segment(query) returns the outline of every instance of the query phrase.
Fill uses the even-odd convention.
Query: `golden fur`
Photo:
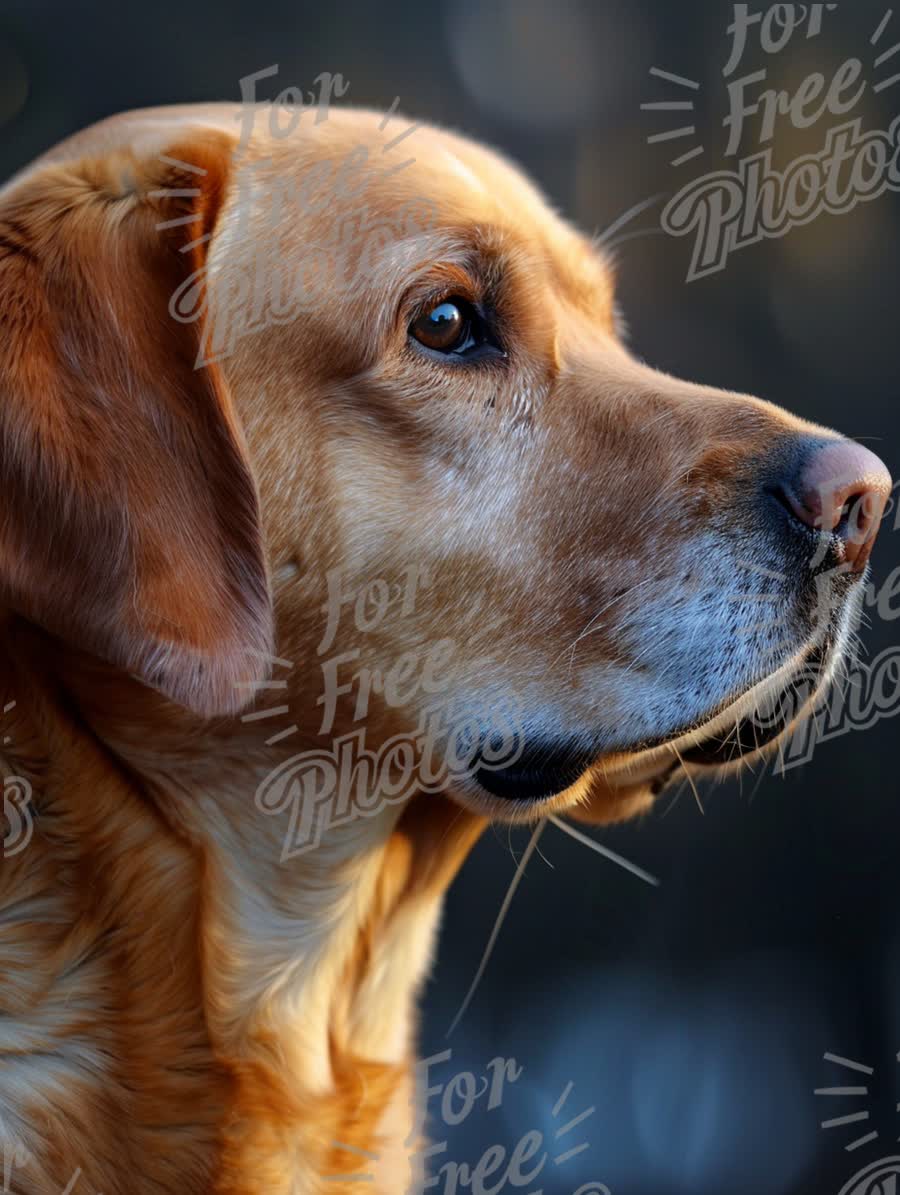
[[[452,642],[452,692],[481,706],[508,692],[548,727],[648,717],[635,742],[701,722],[763,671],[709,656],[704,707],[683,709],[660,661],[640,659],[665,603],[691,605],[684,562],[664,545],[699,543],[718,512],[749,541],[758,532],[734,496],[784,437],[823,433],[763,401],[674,380],[633,359],[618,336],[610,265],[501,157],[456,135],[426,127],[382,157],[399,125],[382,130],[379,114],[342,109],[281,139],[261,119],[247,151],[238,153],[235,111],[219,105],[124,114],[69,139],[0,190],[0,585],[6,770],[31,782],[36,829],[27,849],[0,859],[0,1145],[13,1160],[11,1191],[58,1193],[80,1167],[80,1189],[111,1195],[174,1192],[282,1195],[362,1189],[322,1177],[360,1168],[335,1141],[378,1151],[375,1189],[396,1195],[410,1180],[410,1064],[415,1052],[415,996],[428,967],[443,894],[488,819],[570,810],[597,823],[632,815],[652,804],[654,788],[623,746],[604,754],[579,782],[536,806],[503,802],[466,780],[329,829],[318,848],[282,862],[285,819],[260,812],[253,795],[278,763],[321,743],[321,641],[329,571],[339,567],[350,591],[417,565],[425,571],[413,608],[367,634],[361,663],[380,669],[441,639]],[[429,219],[381,238],[370,270],[342,291],[312,272],[303,316],[267,323],[195,369],[228,318],[226,299],[269,234],[266,189],[362,148],[369,152],[365,218],[384,231],[401,205],[427,199]],[[405,334],[413,311],[446,293],[490,300],[503,324],[507,358],[475,374],[416,351]],[[279,221],[275,260],[311,259],[363,202],[335,185],[328,204]],[[363,720],[355,720],[354,694],[341,695],[328,741],[362,726],[372,748],[417,723],[426,695],[390,705],[374,685]],[[170,297],[194,274],[203,318],[181,322],[169,316]],[[284,702],[298,733],[269,745],[275,722],[240,715]],[[348,606],[329,656],[359,646]],[[711,653],[731,622],[715,611],[704,638]],[[242,177],[264,197],[242,205]],[[254,689],[271,674],[284,688]],[[723,587],[711,571],[697,583]]]

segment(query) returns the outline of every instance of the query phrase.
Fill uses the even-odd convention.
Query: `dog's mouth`
[[[659,740],[637,744],[610,757],[571,743],[539,743],[525,748],[512,766],[493,770],[479,767],[474,776],[482,788],[494,797],[521,802],[548,800],[566,791],[595,769],[602,768],[605,778],[624,785],[645,784],[656,794],[662,791],[679,770],[688,764],[698,768],[720,769],[735,765],[775,744],[820,695],[833,668],[835,652],[831,635],[809,649],[791,669],[785,669],[725,705],[700,727],[688,728]],[[753,696],[755,690],[764,690],[764,696]],[[801,675],[805,689],[797,686]]]
[[[553,797],[574,785],[595,762],[594,758],[577,749],[567,745],[551,746],[542,745],[538,747],[525,747],[514,765],[494,770],[479,767],[475,772],[475,778],[482,788],[493,796],[508,800],[537,801]]]

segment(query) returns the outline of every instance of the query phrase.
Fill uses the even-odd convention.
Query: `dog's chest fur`
[[[126,763],[59,709],[43,704],[37,722],[49,719],[51,738],[30,737],[36,823],[29,849],[2,862],[0,889],[0,1144],[13,1165],[12,1191],[61,1192],[79,1167],[84,1190],[138,1195],[142,1192],[339,1192],[345,1185],[328,1176],[360,1172],[360,1149],[376,1154],[374,1190],[406,1191],[413,1172],[411,1065],[414,997],[429,962],[443,891],[479,828],[460,821],[436,796],[431,810],[357,822],[304,858],[279,862],[282,823],[255,810],[253,768],[241,751],[212,753],[210,766],[168,751],[148,733]],[[460,849],[421,869],[416,862],[435,835]]]

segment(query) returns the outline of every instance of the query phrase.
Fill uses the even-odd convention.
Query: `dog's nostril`
[[[865,504],[872,501],[871,496],[866,490],[850,495],[838,506],[839,498],[835,497],[833,505],[826,513],[815,496],[809,493],[798,494],[791,485],[778,484],[771,488],[771,493],[792,516],[806,526],[814,530],[841,531],[842,525],[846,524],[852,513],[857,519],[864,518]]]
[[[810,529],[833,534],[843,542],[845,561],[857,572],[862,571],[869,557],[891,490],[891,477],[881,460],[866,448],[851,441],[837,439],[818,443],[812,452],[807,452],[802,466],[793,478],[774,487],[772,492],[795,519]]]

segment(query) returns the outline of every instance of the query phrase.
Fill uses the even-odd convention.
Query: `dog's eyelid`
[[[481,344],[464,354],[444,353],[431,349],[408,337],[407,349],[409,353],[424,357],[443,368],[456,369],[477,369],[494,367],[498,369],[506,367],[509,361],[509,353],[500,346],[489,343]]]
[[[443,280],[438,284],[433,284],[424,289],[417,286],[410,287],[403,295],[400,305],[401,318],[407,323],[434,307],[455,297],[463,299],[481,314],[484,308],[482,289],[473,279],[462,276],[456,278]]]

